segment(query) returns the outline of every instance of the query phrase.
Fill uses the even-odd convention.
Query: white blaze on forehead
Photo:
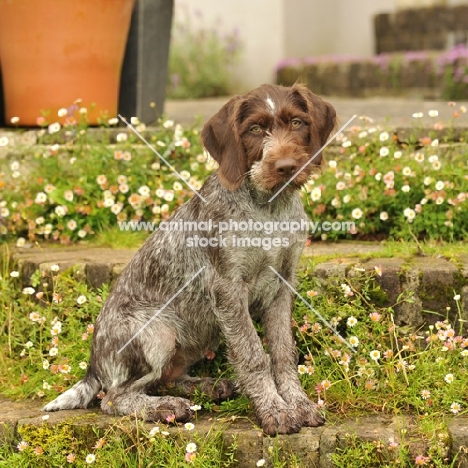
[[[268,96],[267,97],[266,101],[269,106],[273,112],[274,110],[275,112],[275,104],[271,98],[272,97]]]

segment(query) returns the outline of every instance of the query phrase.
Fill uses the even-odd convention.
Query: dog
[[[336,113],[333,107],[301,84],[290,87],[264,85],[244,95],[232,98],[202,127],[201,138],[204,148],[218,162],[218,169],[207,178],[199,193],[175,211],[168,222],[211,222],[207,230],[156,230],[136,253],[116,283],[96,320],[90,364],[84,378],[44,407],[44,411],[85,408],[102,389],[106,392],[100,404],[104,413],[123,415],[134,414],[149,421],[164,420],[169,417],[181,422],[189,420],[192,414],[189,399],[158,393],[158,388],[171,383],[188,391],[198,386],[217,399],[229,398],[238,389],[249,397],[259,423],[266,435],[296,433],[304,426],[317,426],[324,423],[323,415],[302,389],[297,372],[298,357],[291,326],[295,271],[307,236],[304,230],[280,231],[277,223],[308,222],[298,191],[314,171],[319,170],[322,156],[320,151],[336,124]],[[203,358],[208,350],[216,350],[223,336],[230,360],[236,375],[236,386],[227,380],[205,380],[188,377],[187,372],[191,365]],[[263,326],[267,352],[258,336],[252,319],[260,319]],[[273,235],[251,227],[277,222]],[[211,242],[193,244],[196,235]],[[248,246],[249,235],[258,241]],[[230,228],[220,233],[222,223]]]

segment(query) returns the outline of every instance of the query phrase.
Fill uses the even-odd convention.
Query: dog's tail
[[[96,397],[97,393],[101,390],[102,386],[94,372],[89,368],[87,373],[83,379],[75,384],[74,386],[59,396],[54,400],[46,405],[41,411],[55,411],[69,409],[86,408],[91,401]]]

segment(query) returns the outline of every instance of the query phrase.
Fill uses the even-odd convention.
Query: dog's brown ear
[[[305,86],[301,84],[295,84],[292,91],[302,100],[306,103],[307,111],[311,118],[311,126],[310,130],[311,136],[311,156],[317,153],[320,149],[327,141],[331,133],[337,124],[336,111],[330,103],[324,101],[318,96],[313,93]],[[314,160],[315,165],[320,165],[323,154],[319,153]]]
[[[319,98],[319,101],[316,106],[316,112],[321,116],[318,120],[323,124],[320,127],[319,133],[321,138],[321,146],[325,145],[331,133],[336,126],[337,122],[336,117],[336,111],[333,106],[329,103]]]
[[[242,183],[245,178],[247,170],[247,158],[241,140],[238,129],[238,122],[239,105],[242,97],[238,96],[233,98],[224,105],[204,126],[201,135],[203,146],[218,163],[219,167],[218,173],[219,179],[223,186],[232,191],[236,190]]]

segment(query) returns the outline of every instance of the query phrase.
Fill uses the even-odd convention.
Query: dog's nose
[[[275,162],[275,167],[277,174],[283,177],[290,177],[296,172],[297,168],[297,164],[295,160],[291,158],[283,158],[285,159],[280,159]]]

